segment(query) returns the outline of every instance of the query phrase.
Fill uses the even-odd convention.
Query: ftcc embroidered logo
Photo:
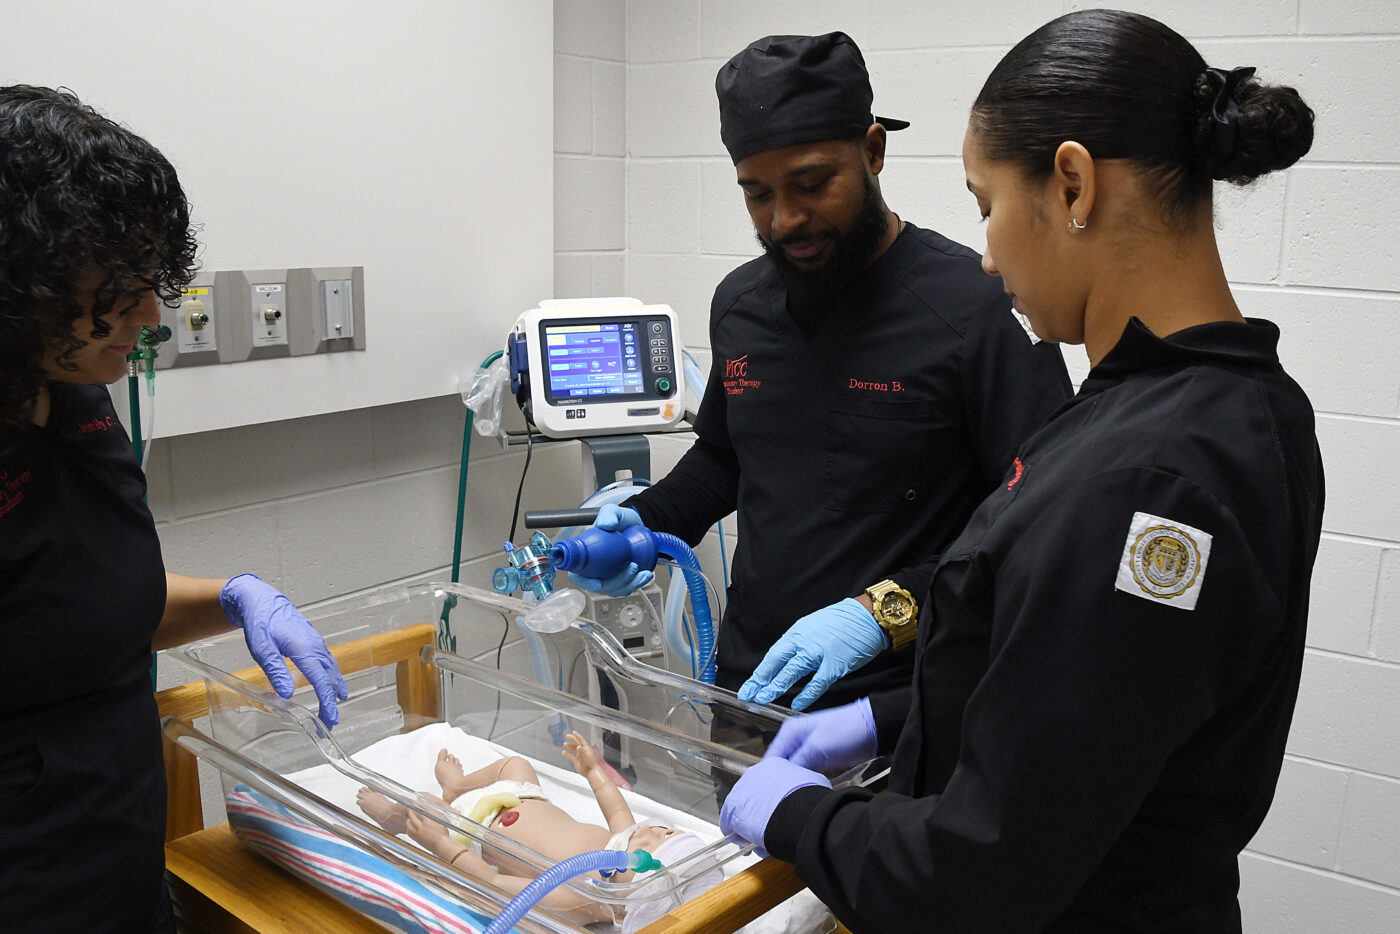
[[[1115,589],[1153,601],[1188,610],[1195,608],[1208,561],[1212,539],[1211,535],[1188,525],[1139,512],[1134,514],[1118,570]]]
[[[0,518],[4,517],[27,499],[25,488],[33,479],[33,472],[27,469],[12,477],[8,471],[0,471]]]
[[[117,424],[116,419],[112,416],[104,416],[89,421],[78,424],[78,433],[83,434],[108,431]]]
[[[740,357],[725,360],[725,374],[723,382],[726,393],[731,396],[742,395],[747,389],[756,389],[761,386],[761,380],[754,380],[749,378],[749,354]]]

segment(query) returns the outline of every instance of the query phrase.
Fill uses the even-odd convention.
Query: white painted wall
[[[308,611],[330,599],[388,584],[447,578],[450,574],[457,483],[465,410],[454,385],[457,365],[473,366],[500,343],[519,310],[551,295],[619,294],[622,290],[625,207],[620,198],[604,202],[614,239],[576,239],[584,261],[570,265],[571,252],[557,254],[561,287],[513,280],[507,266],[484,277],[495,287],[522,289],[522,298],[481,314],[468,314],[477,342],[454,350],[452,376],[429,398],[155,440],[148,469],[150,497],[168,569],[184,574],[216,576],[251,570],[280,587]],[[558,136],[560,155],[584,148],[591,159],[596,125],[603,155],[595,161],[612,164],[620,189],[623,164],[623,3],[615,0],[613,20],[570,19],[564,9],[556,33],[558,47],[591,66],[613,58],[612,80],[593,105],[590,75],[588,100],[577,113],[586,147],[570,136],[567,114],[540,121],[546,132]],[[512,504],[524,464],[523,451],[477,436],[473,439],[461,580],[488,587],[492,569],[502,563],[500,545],[510,532]],[[524,487],[523,506],[561,506],[560,492],[580,489],[577,442],[536,446]],[[503,163],[512,157],[512,117],[496,114],[486,143]],[[407,246],[432,240],[436,229],[429,217],[420,217],[423,228],[408,239]],[[535,191],[552,192],[549,163],[528,181]],[[183,670],[172,663],[161,665],[161,686],[184,679]],[[555,212],[551,196],[541,216],[552,232]],[[588,177],[569,182],[579,194],[594,191]],[[476,188],[498,185],[493,177],[468,180]],[[167,399],[166,371],[161,372],[160,406]],[[569,278],[572,269],[584,269],[585,281]],[[561,218],[570,210],[568,201],[557,208]],[[402,209],[412,215],[416,206],[405,200]],[[676,443],[671,462],[686,445]]]
[[[454,390],[459,364],[494,350],[517,315],[549,291],[552,268],[551,109],[552,7],[546,0],[501,4],[483,0],[415,0],[391,5],[364,0],[109,3],[102,0],[49,0],[43,3],[6,2],[0,32],[0,82],[69,86],[84,100],[145,136],[175,164],[202,230],[202,267],[211,270],[364,265],[366,351],[160,371],[156,436],[163,437],[440,396]]]
[[[1252,932],[1392,932],[1400,928],[1400,471],[1400,199],[1400,3],[1395,0],[1249,0],[1223,5],[1212,0],[1125,1],[1119,5],[1158,17],[1192,39],[1212,65],[1256,65],[1263,80],[1294,84],[1317,112],[1317,142],[1305,162],[1246,191],[1223,188],[1217,197],[1219,235],[1226,268],[1246,314],[1271,318],[1283,328],[1280,356],[1314,401],[1329,490],[1301,694],[1274,808],[1242,862],[1245,929]],[[628,294],[677,306],[691,345],[703,342],[711,292],[724,274],[758,252],[719,135],[712,80],[720,64],[763,34],[847,31],[861,45],[871,69],[876,112],[912,120],[911,129],[891,135],[882,186],[894,211],[981,250],[985,243],[973,201],[964,188],[959,152],[968,109],[985,76],[1013,43],[1055,15],[1095,4],[1071,0],[1004,0],[981,4],[936,0],[632,0],[626,4],[627,198],[626,286]],[[1087,370],[1081,349],[1066,348],[1073,376]],[[598,201],[591,193],[562,190],[556,198]],[[578,14],[608,4],[559,2]]]
[[[133,5],[71,0],[34,4],[0,0],[0,82],[61,85],[151,139],[175,163],[201,224],[206,268],[366,265],[367,352],[160,372],[148,482],[151,504],[169,570],[216,577],[252,570],[305,606],[388,583],[445,578],[450,574],[456,491],[465,410],[457,394],[457,372],[499,347],[518,312],[552,294],[553,6],[543,0],[498,5],[487,0],[416,0],[392,6],[360,0],[186,4],[165,0]],[[510,511],[524,456],[478,436],[474,446],[461,578],[486,586],[511,525]],[[552,491],[577,488],[574,445],[537,448],[523,501],[554,504]],[[186,676],[172,663],[159,666],[162,687]]]

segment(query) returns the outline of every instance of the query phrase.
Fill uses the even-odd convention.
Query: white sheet
[[[353,757],[359,764],[416,791],[439,794],[441,790],[432,771],[439,751],[445,747],[460,760],[467,773],[505,756],[519,753],[441,723],[435,723],[406,734],[390,736],[371,745]],[[578,820],[604,825],[603,817],[585,779],[576,773],[561,752],[562,765],[530,759],[550,800]],[[829,913],[810,891],[805,890],[744,927],[743,934],[810,934],[833,929]],[[286,776],[290,780],[351,813],[362,814],[354,798],[361,785],[326,764]],[[623,796],[637,820],[659,820],[679,829],[693,831],[708,842],[721,838],[717,826],[623,788]],[[757,861],[751,854],[725,865],[727,876]]]

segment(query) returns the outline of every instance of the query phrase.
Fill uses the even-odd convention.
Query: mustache
[[[825,240],[836,239],[830,232],[819,232],[817,233],[807,233],[795,234],[772,240],[771,245],[775,247],[788,247]]]

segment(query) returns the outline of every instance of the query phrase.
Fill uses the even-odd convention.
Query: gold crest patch
[[[1115,588],[1142,598],[1189,610],[1194,609],[1204,577],[1212,539],[1211,535],[1193,527],[1149,514],[1139,512],[1134,514],[1118,571]]]

